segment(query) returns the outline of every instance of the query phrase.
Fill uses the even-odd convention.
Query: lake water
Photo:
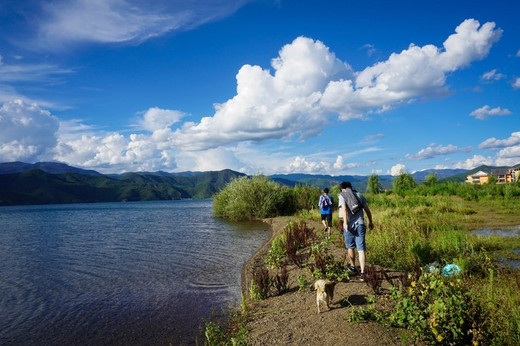
[[[268,238],[267,226],[261,223],[233,224],[212,217],[212,202],[208,200],[79,204],[39,206],[0,207],[0,344],[5,345],[192,345],[200,334],[200,323],[216,315],[222,315],[229,305],[238,306],[241,293],[241,271],[244,264]]]
[[[498,228],[485,228],[473,231],[471,233],[478,236],[488,236],[511,237],[520,237],[520,224],[515,226],[505,226]],[[520,260],[507,258],[503,256],[499,256],[499,261],[506,266],[515,270],[520,269]],[[520,249],[513,249],[512,252],[516,255],[520,254]]]

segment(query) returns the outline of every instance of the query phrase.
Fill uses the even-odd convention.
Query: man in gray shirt
[[[342,182],[340,185],[339,203],[342,215],[348,217],[343,217],[343,232],[346,246],[348,253],[349,264],[349,269],[354,272],[356,271],[355,262],[355,255],[354,248],[356,248],[359,256],[360,274],[361,281],[364,281],[365,277],[365,266],[366,262],[365,245],[365,237],[366,229],[364,217],[364,212],[366,212],[369,221],[368,228],[373,229],[372,215],[365,198],[358,192],[352,189],[352,186],[350,182]],[[352,212],[347,202],[353,199],[358,200],[362,207]]]

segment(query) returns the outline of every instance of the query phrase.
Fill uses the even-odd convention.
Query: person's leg
[[[364,280],[366,263],[366,252],[365,254],[366,248],[365,237],[366,229],[365,225],[357,225],[356,228],[356,237],[355,241],[357,250],[358,252],[360,268],[360,273],[361,277],[359,278],[363,281]]]
[[[356,258],[355,256],[354,249],[356,246],[356,241],[354,235],[350,232],[346,232],[343,228],[343,237],[345,240],[345,246],[347,250],[348,261],[350,265],[349,268],[352,271],[356,270],[355,269],[356,261],[355,263]]]
[[[355,253],[353,248],[349,248],[348,251],[348,258],[350,266],[356,267],[355,266]]]
[[[327,235],[331,235],[332,219],[332,214],[327,214],[327,221],[326,219],[327,225]]]
[[[345,247],[346,245],[349,264],[348,269],[349,267],[349,271],[356,272],[355,261],[355,250],[354,250],[356,246],[355,241],[355,236],[351,231],[345,232],[344,230]]]
[[[324,227],[324,230],[328,229],[327,228],[326,218],[326,214],[321,214],[322,223]]]
[[[363,250],[359,251],[358,252],[359,261],[360,267],[360,271],[363,275],[365,272],[365,264],[366,262],[365,251]]]

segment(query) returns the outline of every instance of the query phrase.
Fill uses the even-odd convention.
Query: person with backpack
[[[343,232],[349,260],[349,270],[355,273],[357,269],[355,266],[355,254],[354,250],[356,247],[359,256],[360,276],[361,281],[365,281],[366,248],[365,239],[366,227],[364,217],[364,211],[368,218],[368,228],[373,229],[372,215],[367,202],[363,195],[352,189],[351,182],[342,182],[340,185],[339,203],[341,207],[343,218]]]
[[[330,237],[331,232],[332,222],[332,212],[333,198],[328,195],[329,191],[328,187],[323,189],[323,193],[324,194],[320,195],[318,206],[319,205],[320,210],[321,214],[321,219],[324,226],[324,232],[325,230]]]

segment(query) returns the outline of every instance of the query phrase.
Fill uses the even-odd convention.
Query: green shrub
[[[286,258],[285,241],[283,236],[276,236],[271,243],[271,246],[265,259],[266,264],[273,269],[282,267],[286,263]]]
[[[426,340],[433,343],[448,344],[469,344],[473,342],[481,342],[487,338],[487,320],[491,311],[484,308],[467,290],[460,279],[450,279],[444,278],[438,273],[423,273],[417,282],[412,282],[411,286],[401,291],[394,291],[393,299],[397,301],[395,309],[389,316],[389,321],[393,326],[406,328],[414,331],[417,339]]]
[[[205,340],[204,345],[212,346],[233,345],[241,345],[243,346],[248,345],[248,335],[246,311],[231,310],[231,307],[226,320],[220,324],[214,321],[205,322],[204,331]]]
[[[214,196],[213,207],[213,212],[215,216],[225,218],[234,221],[241,221],[259,219],[276,216],[291,211],[286,209],[288,204],[289,192],[278,184],[267,177],[259,175],[251,177],[241,177],[232,181],[220,192]]]
[[[269,270],[264,267],[256,267],[253,272],[253,277],[250,286],[250,295],[253,300],[259,300],[267,298],[269,294],[273,281],[269,274]]]
[[[305,289],[308,285],[308,281],[306,276],[302,274],[298,276],[298,282],[299,290],[301,291]]]

